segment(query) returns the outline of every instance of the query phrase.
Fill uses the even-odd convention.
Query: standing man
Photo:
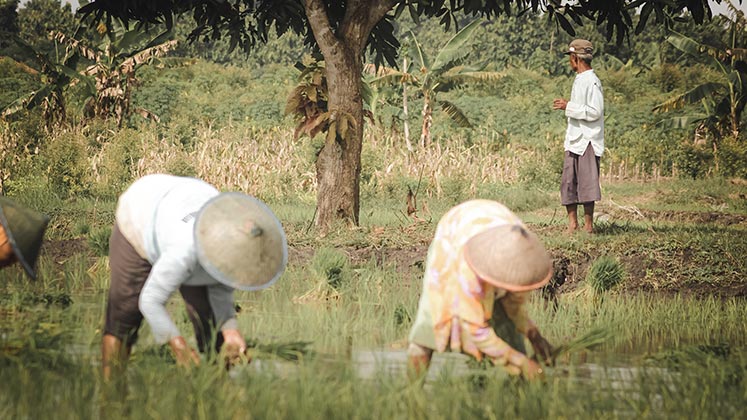
[[[167,311],[166,304],[170,296],[178,289],[186,304],[189,318],[193,325],[200,353],[207,351],[215,339],[215,352],[223,347],[228,360],[238,357],[245,351],[246,343],[238,330],[233,295],[234,289],[259,290],[268,287],[279,278],[287,262],[287,243],[282,226],[269,208],[259,200],[241,193],[221,193],[214,187],[198,179],[159,174],[142,177],[133,183],[119,198],[110,245],[111,280],[102,345],[102,362],[104,379],[109,379],[114,368],[123,368],[138,334],[143,317],[148,323],[157,344],[169,344],[178,364],[186,366],[199,364],[200,360],[196,352],[188,345]]]
[[[5,197],[0,196],[0,268],[19,262],[28,276],[32,279],[37,279],[36,263],[42,243],[43,237],[49,220],[47,216],[22,206]]]
[[[595,202],[601,200],[601,191],[599,179],[600,168],[599,162],[604,150],[604,105],[602,84],[592,68],[593,46],[589,40],[577,39],[572,41],[564,54],[569,55],[571,68],[577,73],[572,88],[570,100],[558,99],[553,100],[553,109],[565,111],[568,123],[564,145],[565,155],[561,183],[561,204],[566,206],[569,223],[568,230],[570,234],[578,229],[577,204],[584,204],[584,229],[589,233],[593,233],[593,215]]]
[[[525,305],[531,291],[545,285],[552,277],[552,265],[549,255],[537,237],[526,228],[518,217],[500,203],[489,200],[471,200],[452,208],[439,221],[434,238],[429,248],[417,316],[409,336],[408,369],[411,376],[420,377],[427,371],[433,352],[453,351],[462,352],[480,360],[484,357],[514,375],[521,375],[528,379],[542,378],[543,374],[540,365],[526,355],[524,337],[528,338],[536,354],[549,361],[551,356],[551,347],[528,316]]]

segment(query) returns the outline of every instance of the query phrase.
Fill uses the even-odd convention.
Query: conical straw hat
[[[36,279],[36,264],[49,218],[45,215],[19,205],[13,201],[4,197],[0,196],[0,220],[15,254],[25,271],[32,279]]]
[[[532,290],[539,288],[549,282],[552,274],[552,262],[546,250],[535,234],[518,224],[491,228],[469,239],[464,247],[466,261],[479,278],[497,287],[516,292]]]
[[[198,259],[201,266],[214,278],[224,284],[239,290],[260,290],[270,286],[279,278],[286,266],[288,253],[285,233],[279,221],[271,210],[260,200],[242,193],[220,193],[204,205],[197,217],[195,224],[195,240]]]

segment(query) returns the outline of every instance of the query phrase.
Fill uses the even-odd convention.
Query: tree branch
[[[369,11],[369,20],[368,25],[370,26],[369,31],[396,5],[399,1],[395,0],[379,0],[373,4]]]
[[[347,4],[346,12],[339,32],[341,37],[349,41],[355,41],[355,47],[358,53],[362,51],[366,44],[369,36],[372,30],[376,25],[386,14],[390,10],[397,4],[398,0],[350,0]]]
[[[328,18],[325,6],[322,0],[304,0],[303,4],[305,9],[306,16],[313,32],[316,40],[320,49],[325,56],[332,53],[334,49],[340,42],[333,32],[331,25]]]

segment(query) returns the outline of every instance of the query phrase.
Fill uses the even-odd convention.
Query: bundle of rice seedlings
[[[605,255],[596,259],[592,264],[586,277],[586,281],[594,292],[600,294],[608,291],[618,284],[621,283],[625,276],[625,271],[619,261],[613,257]]]
[[[260,343],[255,340],[247,340],[247,351],[254,357],[261,358],[264,356],[274,357],[288,361],[297,361],[314,354],[310,348],[311,342],[300,341],[280,343]]]
[[[732,353],[731,346],[727,343],[722,343],[718,344],[707,344],[691,345],[676,349],[671,349],[645,356],[644,361],[650,364],[663,365],[671,368],[682,369],[692,365],[705,366],[710,361],[714,359],[721,360],[728,360]]]
[[[583,351],[591,350],[603,344],[611,338],[612,334],[609,330],[602,328],[596,328],[586,332],[585,334],[581,335],[566,343],[560,345],[554,348],[551,355],[553,362],[562,356]]]
[[[297,302],[320,301],[327,301],[339,299],[341,290],[349,283],[351,276],[351,271],[349,261],[347,255],[341,251],[333,248],[321,248],[315,254],[310,263],[310,273],[311,277],[316,284],[313,288],[302,295],[293,300]]]

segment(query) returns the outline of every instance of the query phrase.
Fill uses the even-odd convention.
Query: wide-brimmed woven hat
[[[464,250],[466,261],[479,278],[497,287],[516,292],[526,291],[536,289],[548,283],[552,274],[552,262],[546,250],[536,235],[520,224],[510,224],[489,229],[472,237],[464,246]]]
[[[259,290],[270,286],[279,278],[286,266],[288,254],[286,236],[281,224],[269,207],[260,200],[242,193],[222,193],[208,201],[199,212],[195,224],[195,239],[198,261],[208,274],[222,283],[239,290]]]
[[[29,277],[36,280],[36,264],[49,218],[45,215],[20,205],[5,197],[0,196],[0,220],[12,247],[15,255]]]

